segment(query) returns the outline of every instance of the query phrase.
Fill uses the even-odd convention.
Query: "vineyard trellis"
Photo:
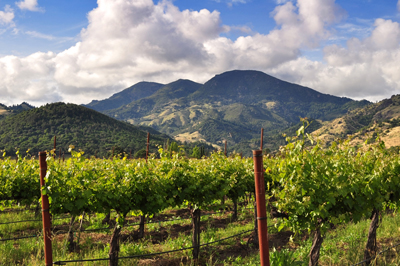
[[[131,160],[115,157],[114,160],[87,159],[82,151],[71,151],[73,156],[64,162],[53,159],[54,150],[48,153],[47,159],[48,167],[45,179],[47,185],[40,187],[37,176],[39,168],[37,160],[21,157],[18,153],[16,161],[4,155],[0,163],[0,200],[5,208],[16,201],[26,204],[37,202],[40,196],[40,190],[51,199],[50,212],[54,214],[68,213],[79,216],[82,212],[108,213],[112,210],[117,211],[117,225],[114,229],[115,237],[118,237],[118,226],[123,227],[126,215],[133,210],[140,215],[150,215],[161,211],[166,208],[185,205],[191,208],[193,221],[196,210],[207,209],[210,205],[226,196],[234,201],[250,192],[254,194],[254,173],[251,159],[236,156],[226,157],[220,153],[215,153],[205,160],[191,160],[181,157],[176,153],[172,157],[160,148],[160,159],[149,158],[147,163],[143,160]],[[269,206],[277,213],[287,217],[279,224],[279,229],[287,228],[296,233],[308,230],[313,232],[314,240],[310,253],[309,265],[317,265],[325,234],[332,225],[339,225],[352,221],[356,223],[365,218],[370,218],[372,213],[380,213],[389,206],[398,204],[400,199],[400,155],[388,152],[379,138],[361,150],[350,146],[349,141],[334,141],[327,147],[305,132],[306,122],[295,137],[287,138],[288,144],[282,147],[278,155],[264,157],[264,175]],[[366,246],[365,262],[369,263],[378,254],[376,245]],[[376,236],[376,222],[367,238],[374,240]],[[193,247],[201,246],[194,241]],[[110,252],[110,257],[117,253]]]

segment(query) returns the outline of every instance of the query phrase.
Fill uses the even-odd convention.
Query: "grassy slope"
[[[347,138],[348,135],[352,135],[353,140],[352,145],[361,145],[368,139],[372,139],[369,141],[374,141],[378,134],[385,143],[387,148],[398,146],[400,145],[400,94],[392,97],[389,99],[385,99],[377,103],[368,105],[363,108],[351,111],[344,116],[336,119],[330,122],[325,122],[321,128],[312,133],[328,143],[339,138]]]

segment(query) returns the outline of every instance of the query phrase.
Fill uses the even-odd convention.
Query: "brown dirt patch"
[[[268,236],[269,246],[271,248],[275,247],[278,250],[282,249],[284,247],[289,243],[290,237],[294,235],[293,232],[289,231],[282,231],[275,234],[271,234]]]

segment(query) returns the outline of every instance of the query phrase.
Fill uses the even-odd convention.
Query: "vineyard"
[[[42,193],[49,198],[49,208],[54,229],[58,218],[65,220],[64,249],[54,251],[53,264],[60,265],[87,261],[91,265],[96,262],[106,261],[110,265],[126,265],[129,258],[137,263],[138,256],[162,256],[162,254],[151,254],[143,250],[132,250],[129,256],[119,256],[120,252],[126,254],[127,245],[121,246],[124,230],[134,225],[138,227],[136,241],[144,238],[155,217],[178,218],[166,215],[177,209],[187,210],[186,214],[191,223],[191,240],[171,250],[179,250],[192,259],[206,265],[202,259],[202,247],[219,239],[207,237],[207,243],[201,243],[210,232],[201,228],[204,219],[210,219],[222,211],[225,220],[228,206],[231,211],[230,221],[243,221],[242,231],[231,234],[237,238],[247,234],[247,244],[257,245],[254,233],[253,211],[245,208],[255,190],[253,158],[242,158],[238,154],[227,157],[221,153],[214,153],[204,159],[187,159],[176,153],[171,154],[160,148],[157,156],[148,160],[130,160],[116,156],[111,160],[86,158],[84,152],[71,150],[72,157],[64,162],[56,158],[52,150],[46,157],[47,168],[44,186],[40,187],[39,178],[39,161],[35,158],[17,156],[16,160],[3,155],[0,165],[0,199],[3,209],[15,209],[16,205],[36,207]],[[381,215],[397,208],[400,198],[400,156],[389,152],[378,138],[361,150],[349,146],[348,141],[334,142],[327,148],[304,132],[304,125],[295,137],[287,138],[288,144],[280,148],[279,154],[263,156],[265,187],[268,209],[271,215],[269,231],[290,231],[294,237],[309,235],[312,240],[308,261],[298,265],[318,265],[321,249],[329,231],[347,224],[357,224],[371,218],[369,230],[364,240],[365,251],[356,263],[367,264],[372,263],[379,252],[376,239]],[[78,251],[80,230],[73,225],[83,221],[85,216],[100,220],[112,231],[106,257],[84,257]],[[271,255],[272,265],[279,265],[277,255]],[[65,258],[65,253],[76,254],[69,256],[70,260],[59,260],[58,256]],[[2,242],[13,237],[2,233]],[[52,239],[60,239],[59,235],[54,234]],[[106,230],[99,225],[95,230]],[[253,239],[248,235],[253,233]]]

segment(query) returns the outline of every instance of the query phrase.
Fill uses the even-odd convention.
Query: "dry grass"
[[[190,133],[188,132],[176,135],[174,138],[175,140],[183,142],[197,142],[197,141],[206,143],[213,146],[214,148],[221,149],[221,147],[219,146],[206,141],[203,135],[200,134],[199,131],[194,131],[196,132]]]

